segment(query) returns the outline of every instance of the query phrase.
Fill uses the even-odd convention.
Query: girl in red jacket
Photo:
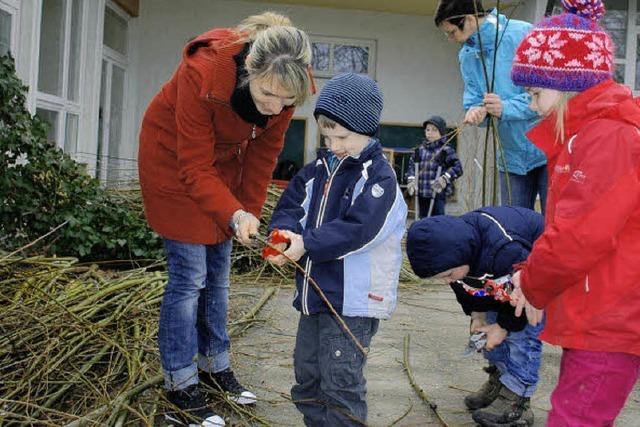
[[[166,414],[170,422],[183,425],[224,425],[224,421],[208,409],[199,383],[224,391],[238,404],[253,404],[257,397],[240,385],[230,368],[229,345],[226,323],[232,230],[241,242],[246,244],[258,229],[258,220],[271,176],[295,107],[303,102],[309,94],[312,80],[309,72],[311,49],[308,37],[281,15],[267,13],[248,18],[237,28],[212,30],[197,37],[186,46],[177,71],[154,98],[145,113],[140,136],[139,171],[146,216],[152,228],[164,238],[169,278],[163,298],[160,316],[159,346],[168,400],[181,411]]]
[[[528,258],[514,278],[518,312],[526,308],[529,321],[535,324],[545,310],[546,326],[541,336],[543,340],[563,348],[559,380],[551,398],[552,407],[547,426],[612,426],[638,378],[640,368],[640,169],[640,108],[628,88],[612,81],[614,49],[610,38],[596,22],[605,14],[601,0],[562,0],[565,13],[544,20],[528,34],[517,50],[512,73],[513,83],[526,87],[532,97],[531,107],[546,118],[527,135],[548,157],[550,180],[544,232],[535,244]]]

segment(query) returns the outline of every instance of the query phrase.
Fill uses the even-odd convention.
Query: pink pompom
[[[597,22],[604,16],[606,10],[602,0],[561,0],[563,6],[566,11],[577,15]]]

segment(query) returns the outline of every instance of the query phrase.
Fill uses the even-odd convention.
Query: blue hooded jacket
[[[496,16],[495,8],[480,26],[479,32],[474,33],[463,45],[459,52],[459,60],[461,73],[464,84],[463,106],[466,111],[473,107],[482,105],[485,93],[489,92],[486,81],[481,59],[480,40],[481,39],[488,78],[491,84],[493,70],[496,33],[496,24],[500,29],[498,36],[499,43],[495,70],[494,91],[503,100],[503,110],[501,118],[497,120],[499,137],[504,152],[508,172],[523,176],[535,168],[546,164],[546,159],[543,153],[524,136],[537,121],[538,115],[529,108],[530,97],[523,88],[514,84],[511,79],[511,70],[515,52],[521,41],[532,28],[531,24],[521,21],[507,18],[503,15]],[[502,157],[498,151],[498,168],[504,172]],[[488,118],[484,123],[486,127]]]
[[[401,240],[405,232],[407,209],[394,172],[382,153],[382,147],[377,140],[367,146],[357,158],[349,156],[339,160],[330,154],[306,165],[293,179],[283,194],[272,216],[269,229],[286,229],[302,235],[306,252],[299,262],[310,276],[314,278],[337,312],[346,316],[389,318],[396,306],[399,275],[402,262]],[[330,311],[304,275],[297,272],[297,289],[293,306],[306,315]],[[330,164],[331,160],[337,161],[337,165]]]
[[[458,217],[448,216],[439,216],[428,218],[415,222],[409,230],[407,240],[407,252],[412,268],[419,277],[430,277],[458,266],[469,265],[470,269],[468,276],[477,278],[489,274],[496,278],[512,273],[514,265],[526,260],[535,240],[542,234],[544,227],[544,219],[542,215],[526,208],[505,206],[481,208]],[[498,324],[509,331],[520,331],[526,326],[526,317],[516,318],[511,304],[497,302],[491,297],[475,297],[466,293],[460,284],[451,284],[459,302],[467,315],[474,311],[498,311]]]

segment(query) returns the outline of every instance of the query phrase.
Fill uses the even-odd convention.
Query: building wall
[[[164,82],[170,78],[180,58],[182,48],[189,39],[211,28],[234,26],[245,17],[268,9],[282,12],[290,16],[294,23],[312,35],[351,38],[373,39],[377,43],[375,75],[385,96],[385,108],[382,119],[383,123],[416,125],[432,114],[440,114],[450,123],[457,123],[464,117],[460,102],[463,85],[459,76],[457,60],[458,46],[447,42],[441,32],[434,26],[432,17],[399,15],[387,13],[294,6],[235,0],[190,0],[188,4],[167,0],[140,1],[140,15],[129,20],[130,48],[127,87],[128,96],[125,101],[124,141],[119,157],[133,160],[137,155],[137,138],[142,117],[149,102]],[[79,150],[88,153],[96,152],[97,147],[103,15],[106,0],[85,2],[86,25],[83,31],[83,50],[82,109],[79,126]],[[19,74],[27,84],[33,87],[37,81],[40,0],[21,0],[20,34],[18,42],[17,65]],[[478,158],[476,139],[480,137],[477,131],[469,131],[462,136],[460,147],[461,157],[469,172],[463,187],[474,186],[474,159]],[[318,141],[318,132],[312,113],[315,98],[296,110],[296,118],[307,118],[305,155],[307,161],[313,158]],[[518,18],[534,22],[544,9],[545,0],[523,1],[514,15]],[[32,89],[28,102],[31,109],[36,110]],[[452,210],[459,211],[465,207],[461,200]],[[319,90],[326,80],[318,79]],[[466,187],[462,192],[476,192]]]

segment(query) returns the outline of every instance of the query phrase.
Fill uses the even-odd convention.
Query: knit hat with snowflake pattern
[[[598,20],[606,13],[602,0],[562,0],[562,5],[565,10],[563,14],[546,18],[533,28],[522,41],[518,48],[513,62],[512,79],[515,84],[520,86],[548,88],[563,91],[583,91],[613,77],[613,61],[614,51],[610,36],[598,24]]]

